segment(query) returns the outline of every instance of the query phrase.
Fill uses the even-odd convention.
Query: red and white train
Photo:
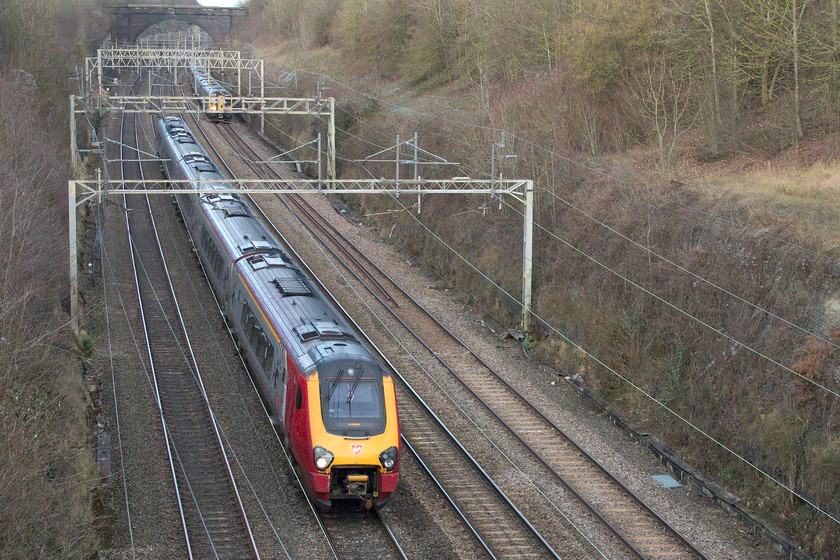
[[[323,510],[342,500],[363,500],[367,506],[383,505],[397,486],[400,458],[400,430],[393,379],[311,281],[293,263],[272,234],[238,195],[229,193],[177,194],[177,203],[211,283],[264,400],[293,457],[308,494]],[[173,180],[227,180],[179,117],[163,117],[156,124],[156,149],[166,176]]]

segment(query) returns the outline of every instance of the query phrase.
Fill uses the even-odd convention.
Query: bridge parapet
[[[196,25],[205,31],[218,43],[228,36],[236,23],[244,19],[247,15],[247,8],[232,8],[188,6],[129,5],[127,6],[110,6],[111,20],[111,36],[118,41],[134,43],[141,33],[155,24],[172,20],[180,21],[190,25]]]

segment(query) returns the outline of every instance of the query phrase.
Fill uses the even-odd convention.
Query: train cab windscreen
[[[356,364],[339,367],[321,380],[321,396],[322,414],[325,427],[329,433],[351,437],[368,437],[382,433],[385,427],[385,411],[381,372],[377,366],[372,366],[376,371],[372,373],[366,372]]]

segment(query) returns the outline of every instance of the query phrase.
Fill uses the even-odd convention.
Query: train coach
[[[190,66],[190,70],[194,78],[194,89],[197,96],[201,98],[202,109],[209,119],[221,122],[231,122],[232,97],[230,92],[215,79],[210,74],[208,70],[193,62]]]
[[[316,287],[293,263],[275,238],[238,194],[222,193],[176,194],[177,204],[227,320],[261,394],[303,481],[307,493],[321,509],[329,509],[342,501],[363,501],[366,507],[384,505],[398,483],[400,456],[399,423],[393,379]],[[171,180],[226,180],[180,118],[167,116],[156,121],[156,147],[164,174]]]

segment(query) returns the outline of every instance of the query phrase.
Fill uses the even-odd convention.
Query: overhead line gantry
[[[201,96],[110,95],[103,83],[104,69],[146,71],[162,68],[176,73],[194,63],[216,71],[237,70],[237,97],[230,98],[233,112],[261,116],[261,131],[264,135],[265,115],[311,115],[328,117],[329,179],[296,179],[292,181],[274,181],[231,179],[220,185],[218,181],[153,181],[73,180],[68,182],[71,298],[71,327],[78,333],[78,262],[76,236],[76,210],[79,205],[114,194],[193,194],[218,193],[255,194],[388,194],[394,196],[435,194],[488,195],[493,197],[510,196],[524,206],[522,273],[522,330],[530,331],[532,288],[534,188],[532,180],[504,180],[496,177],[486,180],[458,177],[447,179],[422,179],[417,172],[417,137],[410,143],[396,141],[395,178],[339,180],[335,176],[335,99],[318,95],[308,98],[264,97],[263,60],[243,59],[239,51],[205,50],[186,42],[174,48],[119,46],[106,44],[97,51],[97,56],[86,59],[86,82],[88,86],[83,96],[70,96],[71,157],[74,166],[80,161],[76,141],[76,116],[91,111],[116,111],[146,114],[186,113],[201,114]],[[399,163],[415,163],[414,179],[404,179],[399,176]],[[404,143],[415,150],[415,160],[401,160],[399,149]],[[248,71],[247,95],[242,95],[242,70]],[[256,75],[261,95],[252,96],[252,79]],[[106,162],[104,150],[100,145],[102,160]],[[450,163],[441,158],[437,164]]]

